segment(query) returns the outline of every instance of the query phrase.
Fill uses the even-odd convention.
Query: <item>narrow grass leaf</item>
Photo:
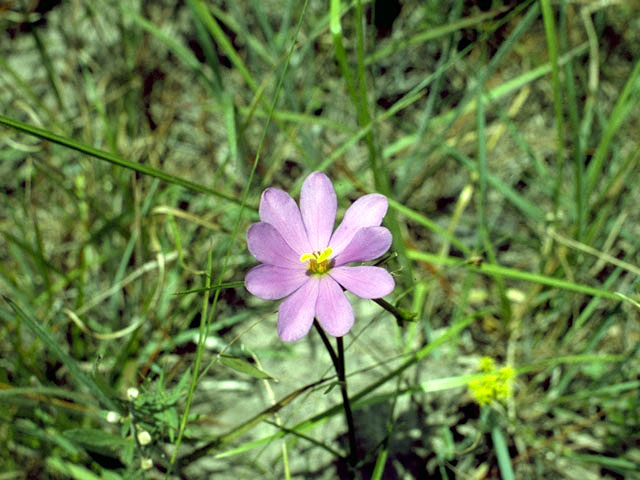
[[[501,275],[505,277],[537,283],[553,287],[585,294],[593,296],[600,296],[612,300],[621,301],[620,297],[615,293],[599,288],[592,287],[561,279],[515,269],[494,264],[483,263],[478,266],[464,260],[454,257],[443,257],[429,253],[410,250],[408,253],[410,258],[414,260],[430,262],[436,264],[463,267],[473,271],[490,275]]]
[[[84,372],[73,358],[61,348],[60,344],[42,324],[28,315],[14,302],[10,298],[3,296],[4,299],[10,306],[19,320],[32,331],[61,362],[65,365],[76,382],[86,388],[107,408],[114,411],[120,411],[115,402],[104,393],[93,379]]]
[[[581,134],[580,115],[578,107],[578,101],[574,77],[573,63],[570,59],[564,66],[564,88],[571,135],[574,165],[574,191],[575,199],[572,206],[576,220],[575,232],[577,240],[582,241],[586,222],[586,205],[584,193],[585,183],[585,154],[584,150],[585,136]],[[560,4],[560,42],[562,50],[568,50],[567,4]],[[593,106],[593,92],[589,91],[583,108],[584,118],[589,114],[585,111]]]
[[[530,219],[540,222],[544,221],[545,217],[544,211],[526,198],[518,193],[511,187],[487,171],[486,177],[488,185],[494,188],[511,203],[518,209],[524,213]],[[479,173],[479,168],[476,162],[467,156],[461,153],[457,150],[445,144],[441,144],[441,148],[468,169],[475,173]]]
[[[174,292],[173,295],[183,295],[195,293],[199,293],[207,291],[213,291],[222,289],[233,288],[244,287],[244,281],[237,281],[235,282],[225,282],[218,284],[214,286],[209,286],[201,288],[197,288],[188,290]]]
[[[541,0],[542,13],[552,74],[552,81],[554,100],[555,123],[557,140],[556,149],[556,182],[554,196],[554,212],[557,214],[560,203],[563,181],[564,149],[564,130],[563,107],[563,97],[559,74],[559,59],[557,36],[554,15],[550,0]]]
[[[236,204],[241,204],[240,200],[215,190],[176,176],[153,167],[128,160],[113,153],[101,150],[64,136],[56,134],[50,131],[1,115],[0,116],[0,124],[33,136],[44,139],[118,166],[132,170],[142,174],[154,177],[172,184],[178,185],[189,190],[217,197]],[[246,207],[257,210],[257,207],[250,207]]]
[[[6,242],[13,244],[33,259],[34,262],[39,266],[41,270],[51,271],[66,278],[64,272],[47,260],[43,255],[43,249],[39,247],[38,251],[35,250],[23,241],[11,233],[4,231],[0,231],[0,235],[4,236]]]
[[[515,480],[515,476],[512,468],[511,461],[507,445],[501,430],[496,426],[494,426],[491,431],[491,435],[493,443],[494,451],[495,451],[502,480]]]
[[[237,165],[238,159],[238,139],[236,127],[236,121],[235,108],[232,97],[226,97],[223,101],[224,115],[227,138],[227,143],[229,150],[229,155],[232,162]]]
[[[205,3],[200,0],[189,0],[189,5],[208,30],[224,54],[227,55],[231,62],[239,72],[249,87],[255,92],[258,88],[257,83],[253,78],[243,61],[234,48],[232,44],[208,9]]]
[[[566,452],[565,455],[574,460],[578,460],[582,463],[599,465],[605,468],[616,470],[622,473],[636,473],[640,471],[640,462],[635,462],[624,458],[601,455]]]
[[[220,23],[224,25],[225,30],[232,32],[231,36],[235,35],[245,41],[247,46],[261,58],[269,67],[274,67],[277,63],[274,52],[265,47],[264,41],[251,34],[254,30],[244,25],[241,26],[228,9],[221,8],[212,2],[207,2],[207,7],[213,16],[218,19]],[[247,14],[233,3],[229,8],[239,17]],[[283,40],[289,37],[285,30],[278,30],[278,35],[283,35]],[[190,6],[193,2],[190,0]],[[287,15],[288,12],[283,14]]]
[[[466,256],[471,255],[471,251],[468,247],[445,228],[439,225],[424,215],[410,208],[405,206],[389,197],[388,201],[390,207],[409,219],[421,225],[439,235],[448,241],[459,250],[463,252]]]
[[[371,478],[373,480],[382,480],[384,473],[388,455],[388,444],[385,440],[378,454],[374,468]]]
[[[330,30],[333,42],[336,59],[352,102],[357,109],[358,105],[358,98],[352,73],[349,64],[343,42],[343,32],[341,26],[340,14],[341,8],[341,0],[331,0],[330,7]]]
[[[59,124],[52,110],[42,101],[41,96],[35,93],[30,83],[24,80],[11,66],[5,59],[0,57],[0,71],[9,75],[12,80],[11,87],[20,89],[26,97],[28,97],[33,104],[38,107],[38,111],[45,113],[51,124]]]
[[[115,449],[127,445],[132,440],[128,440],[118,435],[114,435],[109,433],[103,429],[87,428],[78,428],[64,431],[63,433],[64,437],[73,442],[88,448],[104,448]]]
[[[290,429],[274,422],[269,420],[265,420],[265,422],[286,433],[307,441],[312,444],[317,446],[322,449],[326,451],[338,459],[345,457],[345,453],[339,451],[324,443],[319,441],[311,436],[305,435],[295,430]]]
[[[212,82],[213,92],[219,102],[224,89],[222,82],[222,76],[220,70],[220,63],[213,43],[211,37],[200,19],[195,12],[191,3],[189,6],[199,44],[203,51],[204,56],[212,72],[211,80]]]
[[[39,53],[44,67],[47,74],[47,78],[53,91],[60,111],[64,113],[66,109],[60,89],[59,82],[60,75],[56,74],[49,54],[45,42],[43,42],[40,36],[39,29],[32,27],[31,32],[37,49]]]
[[[256,379],[275,380],[274,378],[262,370],[254,366],[245,359],[225,354],[220,356],[220,362],[227,367]]]
[[[120,4],[120,8],[126,16],[152,35],[157,38],[162,42],[183,62],[190,68],[199,74],[205,76],[200,62],[192,52],[178,41],[175,36],[169,35],[133,10],[125,6],[127,4]]]
[[[47,458],[46,459],[46,467],[50,470],[73,480],[102,480],[101,477],[95,474],[83,466],[75,464],[76,463],[67,462],[56,456],[52,456]]]
[[[492,9],[491,11],[463,19],[443,25],[436,26],[430,25],[426,26],[425,30],[419,32],[408,38],[396,40],[382,47],[377,49],[365,59],[365,64],[368,65],[379,61],[388,56],[396,54],[414,45],[421,45],[438,38],[455,33],[464,29],[473,27],[493,18],[504,12],[504,9]]]
[[[633,109],[640,97],[640,83],[639,79],[640,73],[640,59],[635,65],[625,84],[625,85],[614,106],[613,110],[609,116],[609,120],[587,170],[587,183],[585,195],[589,198],[590,194],[594,189],[599,180],[602,176],[605,158],[609,153],[614,136],[622,125],[625,118]]]

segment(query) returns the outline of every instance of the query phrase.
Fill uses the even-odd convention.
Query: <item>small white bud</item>
[[[137,437],[139,443],[143,446],[148,445],[152,440],[151,435],[146,430],[142,430],[138,432]]]
[[[114,424],[119,422],[121,418],[121,417],[118,412],[113,411],[109,411],[107,414],[106,418],[107,422]]]
[[[153,465],[153,460],[150,458],[142,458],[141,461],[141,468],[144,470],[149,470]]]
[[[466,207],[473,194],[473,186],[470,184],[464,187],[460,195],[460,203]]]
[[[127,389],[127,396],[129,400],[134,400],[138,397],[139,393],[139,391],[138,389],[134,387],[131,387]]]

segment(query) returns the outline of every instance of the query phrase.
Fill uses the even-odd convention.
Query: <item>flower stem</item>
[[[337,373],[338,365],[338,358],[334,350],[329,341],[329,340],[321,326],[319,325],[318,321],[314,319],[314,326],[318,332],[331,358],[333,364]]]
[[[353,467],[355,467],[357,463],[357,452],[356,445],[355,426],[349,398],[348,396],[345,369],[343,338],[341,337],[336,337],[338,352],[338,366],[336,369],[340,383],[340,387],[343,400],[343,406],[345,410],[345,415],[348,427],[348,435],[350,447],[350,451],[349,464]]]
[[[337,355],[325,333],[322,328],[316,320],[314,320],[314,325],[320,336],[330,356],[338,378],[343,401],[343,405],[348,428],[348,436],[350,453],[348,459],[348,463],[351,468],[355,468],[358,460],[357,455],[355,427],[354,421],[347,389],[347,384],[345,370],[344,349],[342,337],[336,337],[337,347],[338,352]]]
[[[379,299],[373,299],[373,301],[392,314],[396,317],[396,320],[401,328],[405,322],[415,322],[416,320],[417,314],[395,306],[389,303],[380,297]]]

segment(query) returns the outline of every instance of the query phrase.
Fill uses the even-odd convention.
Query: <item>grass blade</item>
[[[463,267],[474,271],[492,276],[497,275],[540,284],[584,294],[596,297],[603,297],[612,300],[620,301],[622,299],[615,293],[599,288],[592,287],[561,279],[515,269],[494,264],[483,263],[478,266],[464,260],[454,257],[443,257],[433,254],[412,250],[408,250],[409,258],[420,261],[424,261],[436,264]]]
[[[188,180],[176,176],[150,166],[133,162],[113,153],[98,149],[75,140],[29,124],[1,115],[0,116],[0,124],[33,136],[41,138],[118,166],[174,184],[193,191],[206,194],[217,197],[236,204],[241,204],[241,201],[233,197]],[[248,207],[256,210],[256,207]]]
[[[104,407],[114,411],[119,411],[118,405],[109,397],[108,397],[93,379],[83,371],[74,359],[62,349],[59,343],[43,325],[35,319],[32,318],[19,307],[14,301],[7,297],[3,296],[4,299],[10,306],[19,320],[31,330],[46,346],[68,369],[75,381],[86,388],[101,402]]]
[[[497,458],[502,480],[515,480],[515,476],[511,464],[511,460],[507,446],[502,431],[496,426],[491,429],[491,435],[493,442],[494,449]]]
[[[555,122],[557,139],[556,154],[557,161],[556,182],[554,197],[554,212],[557,214],[560,202],[563,181],[564,149],[564,137],[563,102],[561,85],[559,75],[559,59],[556,30],[554,16],[550,0],[541,0],[542,14],[544,23],[552,75],[552,80],[554,99]]]
[[[601,177],[605,159],[610,150],[614,135],[617,133],[625,118],[633,109],[640,97],[639,91],[640,87],[639,77],[640,73],[640,61],[637,61],[622,91],[615,104],[609,120],[587,171],[587,182],[585,194],[588,198]]]

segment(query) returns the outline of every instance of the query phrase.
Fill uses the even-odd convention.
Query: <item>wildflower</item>
[[[131,387],[127,389],[127,397],[130,401],[134,401],[139,395],[139,391],[138,389],[134,387]]]
[[[493,358],[487,356],[483,356],[480,360],[479,365],[478,367],[481,372],[488,373],[494,370],[495,370],[495,362]]]
[[[269,188],[263,192],[259,208],[260,222],[250,226],[247,238],[249,252],[263,264],[250,269],[245,278],[246,288],[254,295],[267,300],[286,299],[279,305],[278,332],[283,341],[295,341],[305,336],[316,318],[325,331],[336,337],[344,336],[354,324],[354,312],[342,288],[362,298],[379,298],[389,294],[395,286],[394,280],[385,269],[373,266],[347,266],[348,263],[373,260],[389,250],[392,240],[390,232],[380,225],[388,207],[387,198],[378,194],[369,194],[360,198],[348,208],[340,225],[333,231],[337,208],[337,197],[330,180],[324,173],[314,172],[305,179],[301,190],[300,209],[290,195],[276,188]]]
[[[470,381],[468,385],[470,393],[476,402],[481,405],[485,405],[490,403],[495,400],[507,399],[512,394],[512,380],[515,376],[515,371],[512,367],[508,366],[497,369],[494,360],[489,357],[483,357],[480,361],[479,369],[483,372],[480,376]]]
[[[119,422],[121,419],[121,417],[119,413],[114,411],[109,411],[106,416],[107,423],[108,422],[114,424]]]
[[[142,430],[138,432],[137,437],[139,444],[143,446],[148,445],[152,440],[151,436],[148,431],[144,430]]]
[[[141,468],[144,470],[148,470],[152,468],[153,466],[153,460],[150,458],[141,458]]]

